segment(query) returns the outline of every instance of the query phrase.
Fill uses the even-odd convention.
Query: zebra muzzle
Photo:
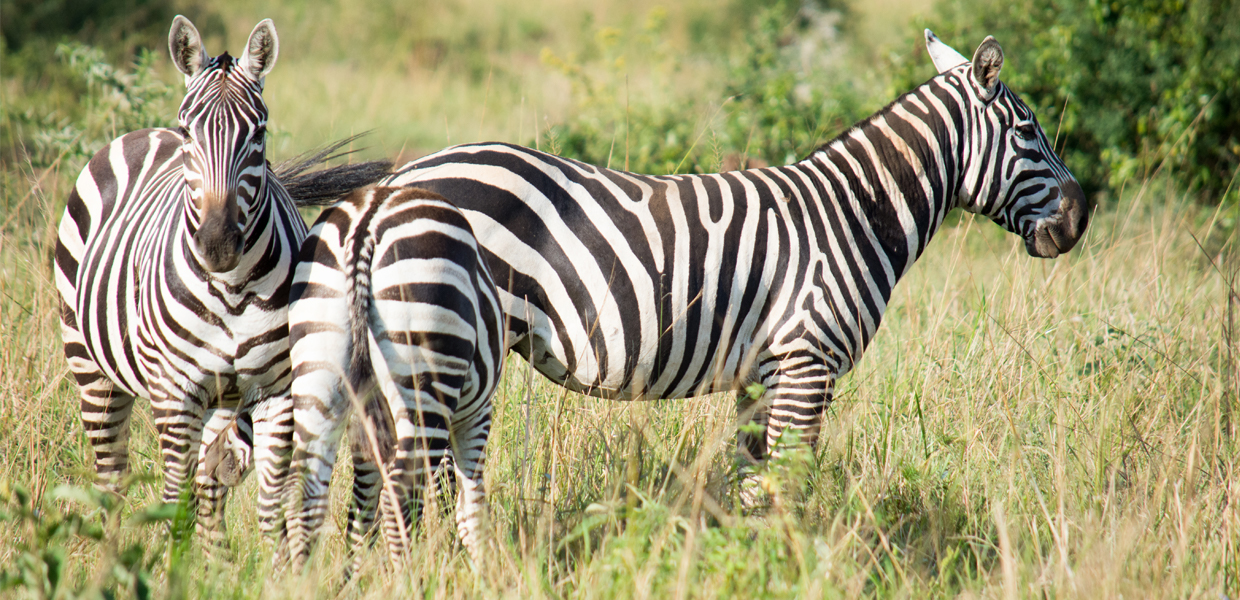
[[[244,239],[236,219],[231,216],[227,210],[210,211],[202,221],[193,238],[197,253],[201,259],[204,268],[209,272],[218,273],[230,271],[238,265],[242,255]]]
[[[1038,223],[1033,235],[1026,239],[1027,250],[1030,255],[1043,258],[1054,258],[1071,250],[1083,235],[1087,227],[1090,213],[1090,207],[1079,185],[1074,179],[1059,183],[1059,190],[1063,197],[1056,212]]]

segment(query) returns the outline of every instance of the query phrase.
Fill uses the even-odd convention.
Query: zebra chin
[[[1058,190],[1064,195],[1055,213],[1038,221],[1032,235],[1025,238],[1027,252],[1032,256],[1043,258],[1055,258],[1070,251],[1083,235],[1087,227],[1091,211],[1083,192],[1075,180],[1061,181]]]

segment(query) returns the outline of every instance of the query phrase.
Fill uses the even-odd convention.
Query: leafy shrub
[[[10,51],[17,50],[32,41],[43,40],[54,43],[72,35],[80,41],[115,44],[124,41],[134,41],[150,46],[158,44],[166,34],[167,28],[176,12],[172,2],[165,0],[2,0],[0,4],[0,13],[5,16],[0,22],[0,34],[3,38],[1,45]]]
[[[148,51],[139,52],[131,72],[122,70],[109,63],[100,49],[74,42],[58,45],[55,55],[66,66],[77,84],[86,88],[73,114],[48,109],[33,102],[6,116],[15,122],[10,131],[17,139],[3,139],[4,145],[24,145],[30,161],[36,167],[48,166],[58,160],[67,161],[73,165],[82,164],[112,139],[126,132],[151,127],[169,126],[175,119],[177,98],[176,90],[161,79],[157,70],[158,55]]]
[[[1159,171],[1215,200],[1232,189],[1240,164],[1240,27],[1240,3],[1233,0],[1142,0],[1127,2],[1100,0],[1062,0],[1052,3],[1029,0],[996,3],[983,0],[941,0],[926,25],[968,57],[986,35],[995,35],[1008,57],[1003,78],[1034,107],[1047,133],[1058,138],[1065,162],[1089,192],[1108,187],[1115,190],[1127,182],[1148,177]],[[931,76],[920,36],[908,42],[915,52],[896,58],[893,85],[903,87]]]
[[[574,114],[565,122],[548,128],[546,150],[590,163],[655,174],[698,172],[764,164],[783,164],[802,158],[837,132],[867,114],[861,93],[830,64],[822,64],[819,46],[832,41],[821,37],[834,35],[841,11],[809,2],[806,6],[779,0],[754,7],[752,19],[728,57],[727,79],[708,86],[705,94],[676,96],[675,91],[681,81],[693,78],[693,65],[670,49],[663,38],[664,14],[659,8],[651,12],[640,32],[630,33],[608,27],[598,31],[596,51],[584,53],[590,60],[543,51],[543,62],[570,78],[576,104]],[[666,73],[672,102],[632,102],[627,86],[625,57],[622,48],[640,46],[657,57],[656,71]]]
[[[120,596],[144,599],[150,597],[155,580],[154,573],[164,557],[162,550],[150,551],[140,542],[122,543],[119,521],[120,502],[114,495],[94,489],[85,489],[66,485],[57,487],[45,498],[36,501],[23,487],[0,481],[0,522],[9,521],[19,533],[8,563],[0,566],[0,593],[37,598],[114,598]],[[128,519],[125,529],[144,528],[167,522],[184,535],[188,521],[185,505],[157,504],[139,511]],[[83,543],[101,550],[101,558],[92,577],[67,572],[69,553],[80,554]],[[179,577],[179,564],[171,571]]]

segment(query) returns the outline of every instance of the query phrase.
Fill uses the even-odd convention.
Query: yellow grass
[[[1227,336],[1229,280],[1235,276],[1235,208],[1215,210],[1153,180],[1102,204],[1078,249],[1054,262],[1029,258],[1018,240],[987,221],[965,217],[942,231],[894,294],[881,331],[856,370],[842,381],[815,456],[791,456],[768,473],[774,506],[758,516],[736,508],[732,462],[733,396],[629,405],[580,397],[544,381],[512,356],[499,394],[487,473],[495,535],[489,561],[470,566],[447,515],[429,509],[411,562],[394,571],[376,551],[356,580],[340,590],[347,465],[337,471],[333,517],[309,571],[271,574],[255,521],[253,477],[229,501],[232,557],[209,564],[196,547],[171,571],[165,525],[125,525],[99,542],[66,537],[66,581],[90,589],[130,543],[147,549],[156,597],[228,598],[547,597],[604,598],[731,597],[975,597],[979,598],[1240,597],[1240,458],[1237,454],[1236,335]],[[641,22],[655,2],[614,3],[595,13],[573,2],[541,0],[524,12],[504,2],[491,17],[480,1],[397,11],[411,31],[375,35],[393,47],[371,44],[361,23],[376,16],[301,6],[229,13],[227,47],[237,49],[257,18],[273,16],[281,34],[281,58],[267,85],[277,158],[354,131],[377,128],[369,155],[416,153],[475,138],[528,141],[538,120],[559,118],[567,84],[536,58],[543,44],[568,53],[604,26]],[[4,173],[0,243],[0,514],[0,571],[39,551],[37,526],[80,504],[51,497],[62,484],[89,487],[93,462],[77,417],[76,393],[61,353],[50,261],[57,222],[75,172],[8,164]],[[448,72],[468,62],[435,59],[413,41],[441,35],[454,50],[470,38],[470,27],[485,32],[522,29],[522,18],[546,14],[554,32],[502,46],[493,36],[482,58],[497,57],[491,76]],[[134,418],[133,465],[144,477],[130,489],[121,514],[130,515],[157,500],[159,466],[148,406],[142,403]],[[630,426],[644,439],[635,510],[624,509]],[[13,492],[19,485],[50,511],[35,520],[14,518]],[[672,44],[687,43],[687,17],[710,6],[703,0],[672,9]],[[0,596],[38,597],[22,586]],[[320,19],[335,19],[325,35]],[[226,40],[207,40],[216,52]]]

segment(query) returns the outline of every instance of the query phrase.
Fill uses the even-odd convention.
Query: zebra
[[[1086,229],[1091,209],[1081,188],[1055,152],[1031,109],[999,79],[1005,55],[993,37],[986,37],[969,60],[925,30],[926,45],[939,74],[791,165],[715,174],[651,176],[619,172],[504,143],[462,144],[410,162],[381,184],[424,188],[454,199],[472,224],[498,284],[508,326],[506,343],[549,379],[580,393],[611,399],[680,398],[738,390],[738,424],[752,423],[737,435],[740,468],[751,470],[779,452],[778,440],[814,448],[837,379],[851,370],[876,332],[897,281],[910,269],[953,207],[984,216],[1021,237],[1030,256],[1053,258],[1072,249]]]
[[[288,538],[295,569],[303,567],[328,509],[331,472],[346,419],[352,414],[348,427],[355,472],[354,496],[347,532],[355,562],[380,507],[383,514],[382,532],[394,567],[409,548],[409,525],[420,517],[422,493],[449,453],[459,487],[456,518],[460,538],[476,565],[482,558],[481,530],[485,517],[483,476],[484,452],[491,423],[491,398],[497,386],[504,354],[502,312],[496,289],[468,220],[454,205],[438,195],[413,188],[380,187],[358,192],[322,212],[303,244],[290,297],[289,320],[296,434],[288,507]],[[346,564],[346,577],[358,566]]]
[[[210,58],[193,23],[178,14],[169,33],[169,48],[175,65],[185,78],[187,92],[178,113],[178,129],[147,129],[124,134],[99,151],[80,173],[59,225],[54,263],[65,355],[80,392],[81,416],[102,487],[119,494],[129,462],[129,422],[136,396],[150,399],[165,475],[161,500],[175,503],[192,481],[198,532],[218,546],[225,533],[223,506],[228,492],[253,467],[259,478],[258,526],[274,541],[282,536],[283,518],[279,501],[289,461],[293,422],[286,310],[296,254],[308,230],[291,196],[265,160],[265,135],[268,112],[262,97],[264,79],[276,62],[279,41],[270,18],[254,27],[240,60],[225,54]],[[367,163],[368,169],[300,174],[339,148],[343,142],[317,154],[304,155],[282,171],[304,200],[341,194],[391,171],[380,163]]]

